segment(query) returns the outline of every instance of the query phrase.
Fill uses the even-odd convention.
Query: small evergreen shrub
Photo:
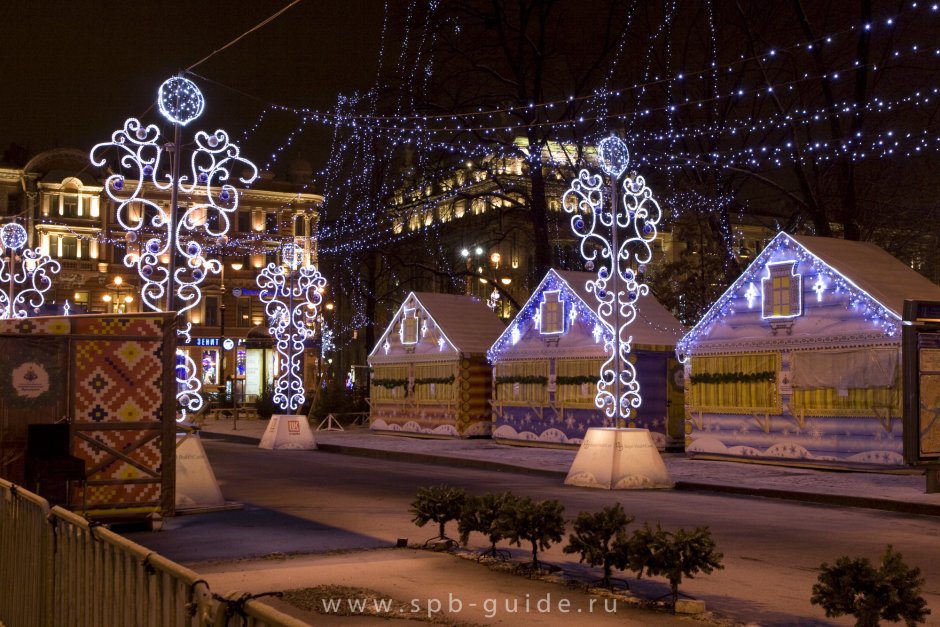
[[[919,568],[910,568],[903,561],[901,555],[888,545],[877,570],[867,558],[840,557],[833,565],[822,563],[817,583],[812,588],[811,603],[822,606],[828,617],[854,615],[857,627],[874,627],[880,624],[881,619],[897,622],[902,620],[910,627],[925,621],[930,611],[920,591],[925,582]]]

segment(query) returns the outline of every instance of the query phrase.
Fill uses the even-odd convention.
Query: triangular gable
[[[677,353],[681,355],[694,354],[697,343],[708,343],[717,322],[736,314],[759,312],[765,321],[781,324],[790,315],[786,312],[774,311],[771,304],[764,308],[764,297],[769,295],[772,268],[782,267],[790,262],[801,269],[799,275],[793,274],[794,286],[790,289],[801,292],[799,306],[808,308],[792,315],[794,319],[804,318],[812,308],[828,299],[840,299],[869,322],[871,338],[883,337],[894,338],[900,335],[901,308],[904,298],[928,298],[940,300],[940,289],[877,246],[866,243],[805,236],[793,236],[783,232],[777,234],[765,248],[717,300],[677,345]],[[781,334],[776,343],[786,342],[786,334]],[[907,290],[913,292],[905,296]]]
[[[586,342],[572,348],[577,349],[582,356],[587,357],[595,353],[602,356],[604,352],[603,344],[605,339],[610,337],[609,328],[597,316],[584,299],[587,294],[582,283],[577,289],[555,270],[551,268],[517,314],[487,352],[487,359],[494,364],[503,354],[512,351],[514,357],[530,357],[541,352],[542,343],[533,341],[537,338],[545,337],[541,332],[541,319],[546,291],[554,298],[557,292],[557,301],[563,303],[562,320],[564,331],[560,333],[548,333],[552,340],[561,341],[575,320],[580,320],[580,324],[591,330],[592,342]],[[521,346],[517,348],[521,341],[534,346],[525,351]],[[590,278],[590,273],[574,273]]]
[[[550,352],[555,356],[563,356],[569,352],[574,357],[604,356],[604,340],[612,338],[610,328],[597,314],[595,296],[585,288],[588,281],[597,278],[593,273],[550,269],[516,316],[488,351],[488,359],[492,363],[511,353],[514,358],[529,358],[547,354],[547,343],[555,344]],[[652,295],[641,297],[637,307],[637,316],[630,328],[634,346],[674,346],[686,329]],[[544,329],[542,325],[546,298],[555,299],[555,291],[564,303],[564,315],[565,332]],[[563,338],[577,324],[583,338]]]
[[[398,361],[408,355],[408,359],[428,361],[453,358],[459,355],[483,355],[495,336],[502,332],[504,326],[497,316],[477,298],[459,295],[410,292],[405,299],[371,352],[368,359],[369,363]]]

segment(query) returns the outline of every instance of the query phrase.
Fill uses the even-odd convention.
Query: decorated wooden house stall
[[[492,346],[488,354],[494,370],[494,393],[492,402],[494,417],[493,438],[509,441],[552,444],[579,444],[590,427],[630,426],[649,429],[658,447],[666,446],[668,435],[681,443],[683,422],[682,370],[675,357],[675,345],[686,330],[652,295],[643,296],[637,304],[637,317],[629,328],[633,338],[631,353],[636,368],[642,402],[629,425],[616,425],[594,403],[601,364],[609,358],[605,350],[605,337],[611,338],[609,327],[595,314],[595,296],[586,289],[586,282],[597,277],[594,273],[552,270],[548,272],[519,313]]]
[[[49,499],[98,520],[147,519],[158,514],[172,515],[175,507],[175,444],[175,319],[172,313],[17,318],[0,321],[0,475]]]
[[[820,460],[856,463],[902,464],[901,314],[904,299],[940,300],[940,288],[877,246],[867,243],[779,233],[679,343],[677,352],[686,364],[686,448],[688,452],[764,458]]]
[[[378,341],[367,361],[373,370],[370,384],[370,407],[371,429],[379,431],[459,437],[489,437],[491,432],[491,417],[488,401],[490,395],[491,373],[486,360],[486,351],[504,328],[502,321],[480,300],[471,296],[412,292],[407,297]]]

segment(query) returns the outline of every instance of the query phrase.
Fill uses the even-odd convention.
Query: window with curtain
[[[430,402],[445,402],[455,400],[455,362],[442,362],[441,363],[419,364],[415,365],[415,381],[414,392],[416,400]],[[443,381],[454,376],[454,380],[448,383]],[[421,382],[429,380],[438,380],[433,382]]]
[[[410,368],[408,364],[402,365],[394,365],[376,366],[371,380],[372,384],[370,393],[370,397],[374,400],[401,400],[405,399],[405,392],[408,379],[410,375]],[[376,383],[387,382],[385,386]],[[394,385],[391,382],[401,383]]]
[[[780,410],[780,402],[777,390],[777,380],[780,369],[780,357],[778,353],[756,353],[749,354],[692,356],[691,393],[690,406],[698,410],[706,408],[736,412],[776,412]]]
[[[597,390],[597,385],[602,359],[560,359],[555,362],[556,382],[556,404],[578,404],[593,405]]]
[[[497,391],[497,400],[507,403],[543,405],[547,399],[548,360],[541,360],[524,360],[503,362],[496,365]],[[501,378],[509,381],[499,382]]]
[[[843,350],[794,352],[790,358],[793,389],[791,407],[812,413],[849,413],[853,415],[882,415],[888,410],[893,416],[901,413],[900,374],[900,349],[893,347],[872,347]]]

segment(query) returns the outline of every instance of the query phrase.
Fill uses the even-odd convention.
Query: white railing
[[[46,500],[0,478],[0,592],[0,623],[12,626],[39,627],[54,624],[48,600],[53,589],[52,548],[51,526],[47,522],[50,510]]]
[[[302,627],[306,624],[276,610],[249,595],[233,593],[223,597],[212,593],[207,583],[198,574],[74,513],[59,507],[50,508],[44,499],[0,478],[0,590],[13,593],[0,593],[0,625],[32,627],[59,625],[98,627],[102,625],[135,625],[145,627],[225,627],[230,624],[251,627]]]

